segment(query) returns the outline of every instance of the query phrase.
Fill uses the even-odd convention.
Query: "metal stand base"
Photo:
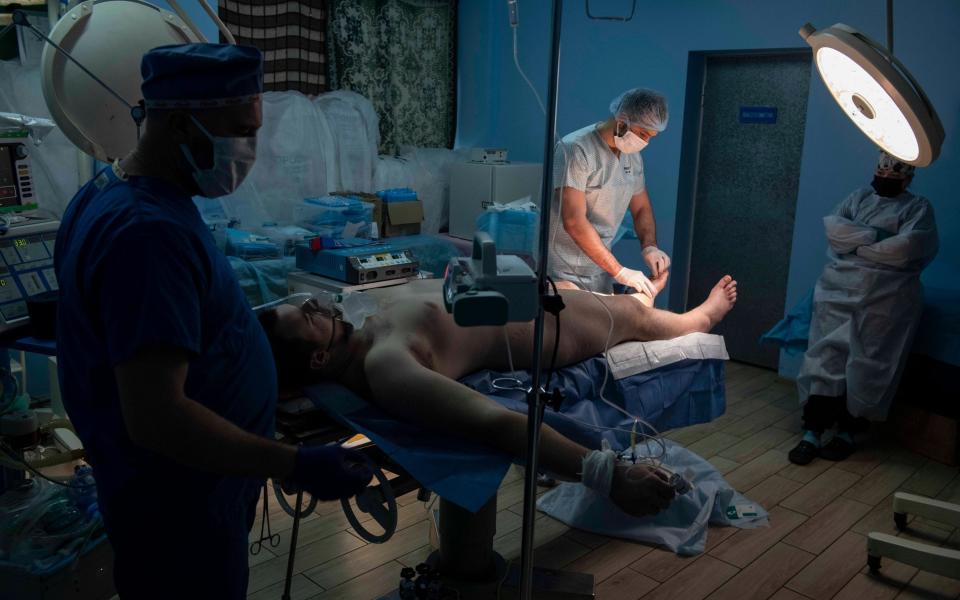
[[[508,571],[506,561],[492,548],[496,525],[496,496],[493,496],[476,514],[441,498],[439,522],[440,549],[432,553],[426,562],[439,573],[445,587],[457,591],[461,600],[489,600],[498,597],[502,599],[520,598],[521,564],[513,563]],[[533,598],[548,600],[592,600],[594,596],[594,575],[541,569],[533,569]],[[400,598],[395,591],[383,598]]]
[[[534,568],[532,578],[532,598],[539,600],[593,600],[595,596],[595,582],[592,574],[538,568]],[[519,565],[513,565],[504,582],[498,598],[504,600],[510,600],[520,598],[520,590],[521,570]]]
[[[445,587],[456,591],[458,600],[490,600],[497,597],[497,587],[507,574],[507,563],[498,553],[493,552],[491,568],[485,575],[484,579],[459,579],[453,576],[441,574],[441,579]],[[434,551],[427,560],[428,565],[435,566],[439,560],[440,551]]]
[[[476,513],[473,513],[445,499],[440,498],[439,533],[440,549],[432,553],[426,562],[446,580],[477,583],[498,582],[498,572],[502,578],[504,560],[493,549],[493,542],[496,526],[496,494]]]

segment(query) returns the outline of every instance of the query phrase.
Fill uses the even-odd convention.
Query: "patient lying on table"
[[[426,280],[365,292],[378,298],[380,311],[355,330],[311,299],[298,308],[285,304],[260,314],[260,320],[270,339],[282,387],[304,386],[321,381],[337,381],[393,416],[487,444],[523,460],[526,450],[526,415],[507,409],[456,380],[481,369],[508,370],[508,346],[517,369],[529,369],[533,361],[533,323],[511,323],[504,327],[459,327],[442,306],[441,280]],[[682,315],[649,307],[649,298],[637,295],[597,296],[584,291],[561,290],[564,303],[557,360],[558,368],[581,361],[605,351],[610,324],[607,309],[615,321],[608,346],[630,341],[668,339],[695,332],[708,332],[732,309],[737,298],[737,282],[727,275],[716,284],[704,303]],[[667,508],[675,493],[659,473],[641,465],[616,466],[609,492],[612,501],[628,514],[649,515]],[[580,479],[583,460],[590,452],[544,424],[541,439],[542,467],[573,482]],[[544,323],[544,361],[548,361],[553,350],[555,319],[548,315]]]

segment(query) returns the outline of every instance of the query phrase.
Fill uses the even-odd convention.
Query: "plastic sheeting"
[[[304,390],[312,402],[327,411],[338,421],[370,438],[424,486],[448,500],[475,512],[495,493],[512,458],[488,447],[464,441],[460,436],[431,431],[393,418],[341,386],[334,384],[320,384]],[[723,363],[719,361],[689,361],[615,382],[609,379],[605,396],[645,418],[660,430],[710,421],[724,413],[725,407]],[[564,390],[567,399],[559,412],[547,409],[545,422],[587,448],[600,448],[602,437],[618,450],[627,447],[630,435],[601,432],[586,423],[599,423],[609,427],[623,425],[623,414],[595,400],[603,371],[602,358],[596,357],[557,371],[554,382]],[[503,375],[485,370],[461,381],[510,409],[525,413],[527,409],[523,391],[503,392],[492,389],[492,380]],[[525,373],[514,373],[522,378],[529,380]]]
[[[413,189],[414,183],[414,173],[415,167],[405,158],[381,155],[377,157],[374,169],[373,180],[373,188],[378,191],[390,189],[406,188]]]
[[[257,160],[251,173],[237,191],[220,199],[224,214],[245,228],[256,231],[266,223],[290,224],[294,221],[293,209],[306,198],[323,196],[335,191],[373,192],[373,175],[379,136],[379,121],[371,103],[355,92],[341,91],[324,94],[312,100],[298,92],[268,92],[263,95],[263,125],[258,134]]]
[[[335,177],[327,183],[333,186],[329,191],[373,192],[373,173],[379,145],[379,119],[370,101],[355,92],[345,91],[335,91],[318,96],[312,101],[328,124],[331,133],[336,141],[335,167]]]
[[[639,518],[624,513],[609,499],[582,485],[571,483],[562,483],[556,488],[547,492],[538,501],[538,509],[573,527],[602,535],[661,545],[681,555],[694,555],[704,552],[709,524],[745,528],[757,528],[768,524],[768,514],[763,508],[735,491],[711,464],[696,454],[667,440],[667,453],[662,463],[674,472],[692,474],[693,489],[686,494],[678,495],[667,509],[656,515]]]
[[[212,202],[218,202],[228,218],[237,222],[245,228],[255,230],[268,222],[287,223],[293,222],[293,210],[304,198],[326,194],[336,173],[335,156],[336,144],[326,120],[307,97],[297,92],[268,92],[263,95],[263,124],[258,133],[257,161],[249,175],[235,192]]]
[[[450,171],[452,163],[466,161],[465,155],[459,152],[443,148],[422,148],[410,146],[401,146],[401,157],[409,161],[412,168],[413,180],[409,186],[416,191],[423,204],[424,218],[422,233],[437,233],[448,226],[449,215]]]
[[[289,272],[295,269],[295,257],[285,257],[280,259],[264,260],[249,262],[234,256],[228,257],[239,284],[251,307],[261,305],[285,297],[288,293],[286,276]]]
[[[250,174],[237,191],[218,200],[226,217],[248,230],[257,231],[266,223],[291,224],[294,220],[293,210],[305,199],[342,191],[372,193],[379,190],[398,188],[410,188],[416,191],[424,209],[423,233],[437,233],[447,226],[449,210],[449,168],[453,162],[466,160],[462,153],[442,148],[402,147],[400,157],[377,156],[380,141],[378,116],[369,100],[352,91],[335,91],[310,99],[297,92],[268,92],[263,95],[263,125],[258,134],[257,160]]]

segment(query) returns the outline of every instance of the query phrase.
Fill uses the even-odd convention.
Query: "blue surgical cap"
[[[146,105],[151,108],[198,108],[223,106],[251,102],[263,91],[263,55],[257,48],[246,46],[198,43],[162,46],[152,49],[143,56],[141,63],[142,84],[141,89]]]
[[[668,113],[666,99],[662,94],[653,90],[642,88],[635,88],[624,92],[615,98],[610,105],[610,112],[616,117],[622,118],[641,127],[659,132],[665,130],[668,120]]]

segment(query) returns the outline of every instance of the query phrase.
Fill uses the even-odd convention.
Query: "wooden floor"
[[[786,454],[799,440],[800,419],[794,385],[765,370],[729,362],[727,374],[727,414],[711,423],[671,431],[666,436],[709,459],[735,488],[770,510],[770,527],[753,530],[710,528],[706,553],[685,559],[658,548],[577,531],[541,514],[536,525],[536,562],[541,566],[593,573],[599,598],[621,600],[766,600],[829,600],[952,599],[960,597],[960,581],[934,575],[885,559],[881,578],[870,576],[866,568],[866,534],[872,530],[896,534],[892,519],[892,493],[898,489],[960,503],[960,475],[957,470],[925,459],[882,439],[868,440],[856,455],[839,464],[818,460],[804,468],[789,464]],[[423,504],[412,495],[402,497],[398,530],[388,544],[368,544],[352,532],[337,502],[323,504],[301,524],[292,597],[298,599],[375,599],[397,587],[401,567],[418,565],[429,553],[430,520]],[[272,526],[280,537],[280,545],[250,558],[250,599],[281,598],[292,522],[272,501]],[[495,548],[508,559],[519,556],[523,473],[514,467],[499,490]],[[960,530],[914,517],[901,536],[960,548]],[[260,520],[254,526],[252,538],[260,536]]]

